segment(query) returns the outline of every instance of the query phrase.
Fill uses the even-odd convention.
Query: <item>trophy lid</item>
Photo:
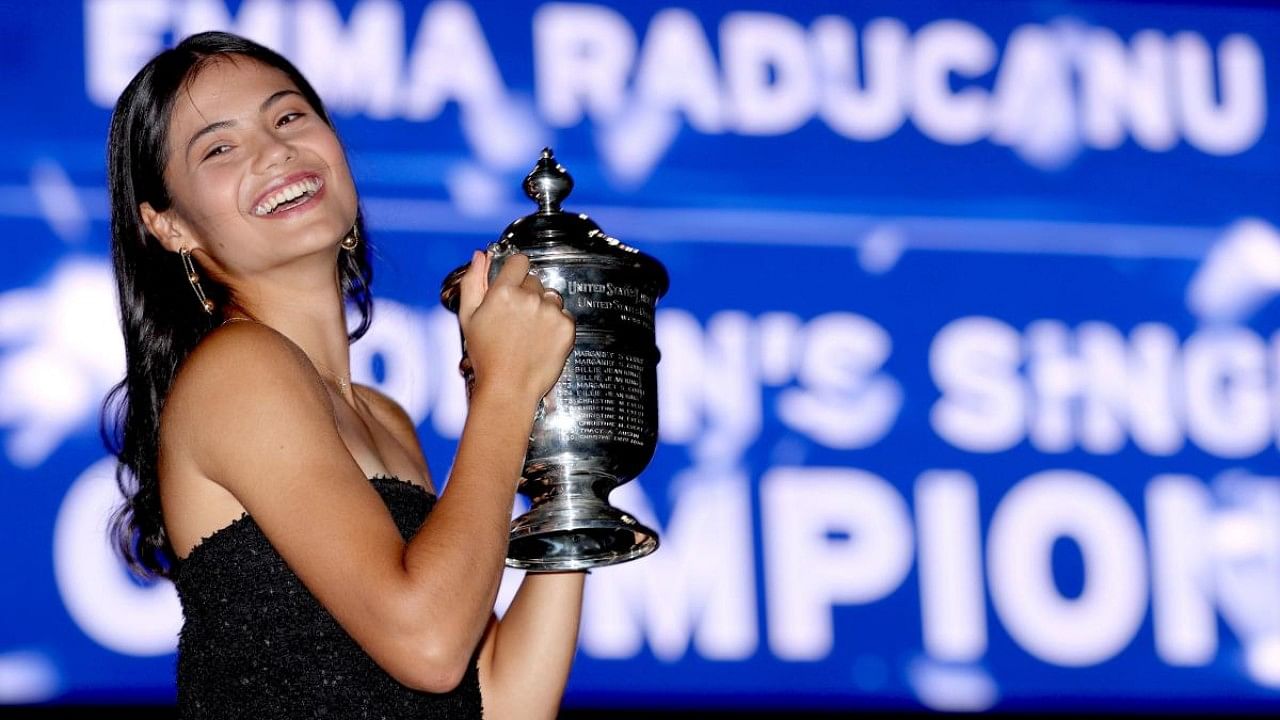
[[[540,214],[551,214],[560,211],[561,202],[571,193],[574,186],[573,179],[562,165],[556,161],[552,149],[547,147],[542,150],[541,157],[531,172],[526,176],[523,185],[526,195],[540,206]]]
[[[633,268],[655,283],[655,298],[665,294],[669,286],[669,278],[665,267],[655,258],[608,235],[586,215],[564,212],[560,207],[575,185],[569,172],[555,158],[552,149],[547,147],[522,184],[526,195],[538,205],[538,210],[511,223],[490,247],[497,258],[516,253],[527,253],[535,266],[563,261],[578,262],[598,262],[620,268]],[[454,270],[445,278],[441,292],[441,301],[448,309],[456,311],[458,299],[457,285],[466,269],[465,265]]]

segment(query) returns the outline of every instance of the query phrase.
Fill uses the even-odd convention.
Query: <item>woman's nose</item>
[[[284,164],[294,157],[295,151],[291,144],[276,136],[267,134],[261,139],[258,153],[256,170],[260,172],[266,171],[277,165]]]

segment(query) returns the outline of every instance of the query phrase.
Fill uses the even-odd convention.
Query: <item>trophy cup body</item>
[[[491,246],[491,279],[509,256],[523,252],[545,287],[559,292],[576,324],[575,342],[562,374],[536,411],[519,489],[531,502],[531,510],[512,521],[507,565],[531,571],[575,570],[625,562],[651,553],[659,546],[657,533],[608,503],[609,492],[639,475],[651,460],[656,447],[658,426],[656,368],[659,358],[654,329],[654,304],[668,290],[668,274],[659,261],[607,235],[586,216],[562,212],[559,204],[572,188],[572,180],[547,149],[525,182],[526,193],[539,204],[539,211],[514,221]],[[446,277],[441,292],[442,304],[456,313],[462,266]],[[470,394],[472,376],[464,337],[461,369]]]

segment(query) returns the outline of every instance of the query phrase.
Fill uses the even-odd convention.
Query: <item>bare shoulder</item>
[[[266,325],[254,322],[238,322],[214,329],[202,340],[179,367],[168,400],[180,402],[190,395],[199,395],[203,400],[215,402],[235,398],[238,389],[263,383],[281,383],[292,388],[311,386],[323,390],[322,381],[300,348],[284,335]]]
[[[244,441],[243,435],[288,417],[296,422],[302,415],[311,424],[332,426],[332,407],[319,376],[300,348],[285,336],[264,324],[245,322],[218,327],[203,339],[179,367],[161,417],[162,447],[181,451],[193,465],[201,466],[201,474],[215,478],[209,453],[220,456],[236,452],[237,443]]]
[[[179,368],[171,392],[171,397],[183,392],[199,392],[215,387],[227,391],[245,382],[275,381],[303,378],[305,384],[322,390],[322,382],[303,351],[284,335],[264,324],[253,322],[239,322],[216,328],[201,341]]]

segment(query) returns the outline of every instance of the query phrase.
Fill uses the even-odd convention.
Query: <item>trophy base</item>
[[[657,533],[639,522],[632,516],[613,507],[603,498],[591,492],[584,494],[552,494],[535,502],[533,508],[512,522],[506,566],[533,572],[556,572],[580,570],[622,563],[648,555],[657,549],[659,542]]]

